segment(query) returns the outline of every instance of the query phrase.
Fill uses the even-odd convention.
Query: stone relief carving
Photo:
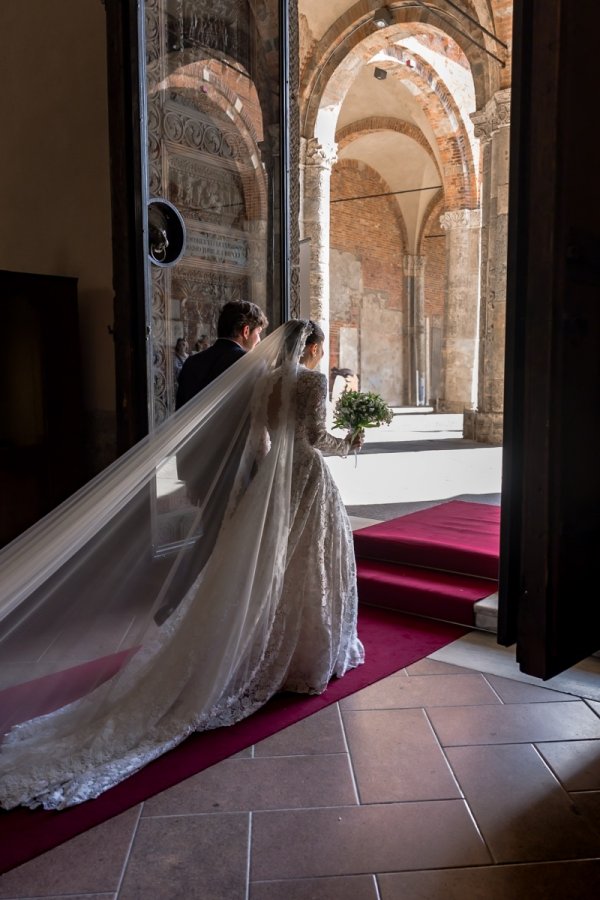
[[[474,125],[474,133],[475,137],[485,142],[491,139],[494,133],[503,127],[510,126],[511,89],[504,89],[496,93],[488,102],[482,110],[477,111],[471,115],[471,119]]]
[[[226,131],[215,124],[214,120],[206,120],[198,114],[193,116],[182,110],[174,109],[170,104],[164,116],[163,128],[166,139],[175,143],[225,159],[234,161],[245,155],[245,150],[243,142],[239,135],[233,131]]]
[[[245,205],[241,179],[236,173],[204,164],[201,161],[185,157],[169,156],[169,189],[170,197],[184,215],[205,222],[217,222],[223,225],[234,225],[244,217]]]
[[[335,163],[337,159],[337,144],[322,145],[317,138],[312,138],[306,141],[305,156],[305,166],[314,166],[324,168],[331,168]]]
[[[479,208],[476,209],[467,209],[453,210],[443,213],[439,219],[441,228],[446,231],[454,229],[470,229],[479,228],[481,224],[481,212]]]
[[[202,272],[186,267],[174,271],[172,287],[173,296],[179,299],[183,329],[192,342],[202,335],[207,335],[210,341],[216,338],[217,319],[222,303],[242,299],[246,294],[247,281],[244,277],[212,272]]]
[[[250,149],[223,110],[218,110],[205,92],[165,90],[160,87],[170,71],[197,61],[199,45],[217,59],[234,59],[251,71],[250,6],[257,21],[278,23],[278,5],[272,0],[250,0],[249,6],[239,0],[144,0],[146,39],[148,170],[150,196],[163,196],[175,203],[187,221],[189,246],[183,263],[171,272],[152,268],[152,401],[155,425],[172,411],[174,390],[171,349],[173,322],[191,338],[205,334],[215,337],[217,311],[224,301],[250,296],[252,286],[259,303],[266,292],[265,242],[267,181],[264,156],[278,152],[279,126],[268,127],[277,112],[270,73],[259,66],[255,82],[265,117],[265,155],[258,150],[250,161]],[[291,308],[299,313],[298,240],[298,93],[290,100],[292,176],[290,180],[291,254]],[[291,84],[297,86],[297,27],[296,0],[290,0]],[[241,230],[225,235],[212,230],[213,225]],[[251,122],[245,126],[253,134]]]

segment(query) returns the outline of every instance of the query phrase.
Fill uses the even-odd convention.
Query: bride
[[[19,805],[60,809],[98,796],[199,730],[233,724],[258,709],[279,690],[321,694],[332,677],[340,677],[365,659],[356,629],[357,597],[352,535],[348,517],[321,452],[343,455],[361,446],[363,437],[338,439],[325,432],[327,379],[315,370],[323,354],[324,334],[315,323],[292,320],[284,325],[81,492],[0,553],[7,575],[0,613],[0,653],[8,664],[1,669],[0,715],[4,704],[4,736],[0,750],[0,805],[7,809]],[[157,551],[153,537],[155,475],[183,449],[193,452],[200,473],[210,478],[200,510],[196,508],[175,560]],[[231,471],[234,460],[236,474],[232,485],[217,474]],[[157,617],[166,600],[170,615]],[[21,715],[13,715],[17,697]]]

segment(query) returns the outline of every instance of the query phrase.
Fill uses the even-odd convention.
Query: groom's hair
[[[248,325],[251,331],[258,327],[266,328],[268,324],[268,319],[260,308],[256,304],[243,300],[226,302],[220,313],[217,325],[217,337],[222,338],[233,338],[240,334],[244,327]]]

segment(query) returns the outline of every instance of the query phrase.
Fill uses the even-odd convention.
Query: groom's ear
[[[250,334],[250,326],[247,324],[243,326],[241,333],[243,340],[247,340]]]

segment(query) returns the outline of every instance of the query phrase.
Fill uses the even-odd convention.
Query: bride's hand
[[[350,446],[350,450],[357,451],[361,449],[364,443],[365,432],[361,429],[355,436],[351,442]]]

